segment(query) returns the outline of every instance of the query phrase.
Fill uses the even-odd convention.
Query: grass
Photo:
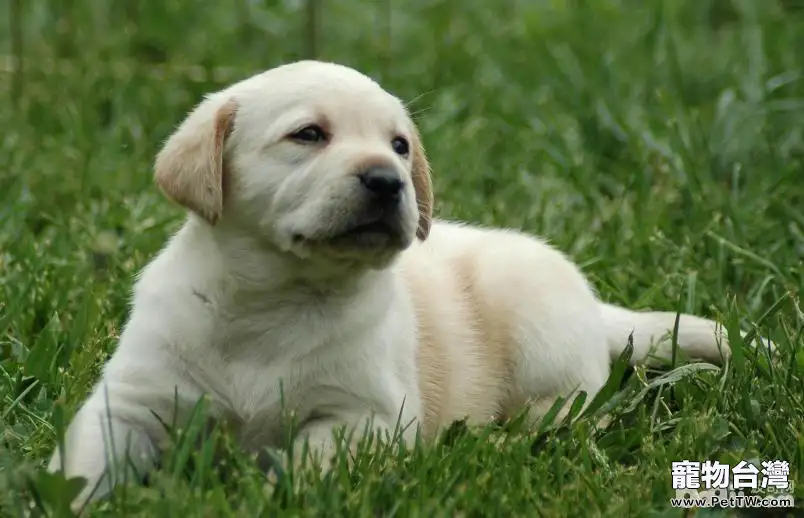
[[[294,2],[240,0],[219,4],[172,0],[123,4],[2,0],[0,22],[0,103],[0,422],[0,513],[9,516],[65,516],[63,502],[72,485],[40,471],[56,441],[57,424],[72,415],[116,345],[134,276],[179,225],[183,214],[159,195],[151,179],[151,163],[162,141],[201,95],[259,70],[311,55],[359,67],[412,104],[434,167],[438,216],[521,228],[544,236],[580,263],[605,299],[637,308],[677,309],[714,317],[774,338],[781,348],[779,363],[756,360],[738,340],[734,361],[722,370],[691,370],[681,360],[668,377],[640,369],[612,379],[613,423],[597,432],[588,418],[535,435],[514,429],[466,430],[457,425],[438,443],[391,455],[368,447],[351,473],[341,467],[326,481],[280,477],[276,488],[222,436],[196,451],[182,435],[149,488],[131,484],[86,513],[93,516],[604,516],[667,517],[692,515],[670,507],[672,460],[789,460],[799,502],[804,502],[804,314],[800,299],[804,278],[804,60],[804,10],[791,1],[519,0],[474,0]],[[696,516],[734,515],[735,511],[701,511]]]

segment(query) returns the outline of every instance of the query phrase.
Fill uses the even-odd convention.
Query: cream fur
[[[593,396],[606,382],[611,363],[634,332],[635,360],[645,360],[650,346],[674,328],[675,313],[639,313],[601,303],[579,269],[559,252],[534,237],[511,230],[497,230],[431,220],[432,198],[428,165],[416,131],[402,103],[359,72],[334,64],[306,61],[277,67],[207,97],[168,140],[156,163],[156,179],[167,196],[190,210],[186,223],[137,278],[129,320],[99,382],[68,427],[64,461],[56,451],[49,468],[88,478],[89,484],[74,505],[83,504],[97,483],[96,497],[107,493],[117,480],[103,476],[108,458],[120,460],[126,451],[141,472],[151,468],[167,436],[152,411],[166,422],[182,423],[200,396],[208,396],[214,416],[230,424],[246,450],[282,445],[281,396],[302,425],[300,437],[323,452],[332,452],[331,431],[338,426],[362,426],[370,417],[378,430],[393,430],[400,414],[409,440],[419,425],[426,439],[457,418],[478,423],[517,412],[529,400],[535,420],[559,397],[584,389]],[[330,238],[363,218],[365,202],[355,175],[373,164],[392,169],[404,181],[396,239],[370,234],[346,245]],[[682,315],[678,339],[681,348],[702,359],[720,362],[719,334],[713,321]],[[285,136],[314,121],[332,135],[327,144],[299,144]],[[399,134],[411,143],[410,154],[395,154],[389,141]],[[668,355],[667,341],[657,354]]]

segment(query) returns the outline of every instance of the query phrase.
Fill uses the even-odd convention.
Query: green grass
[[[9,58],[0,62],[0,395],[0,513],[10,516],[55,515],[70,486],[39,471],[56,442],[56,423],[72,415],[117,342],[134,276],[182,221],[182,213],[160,196],[151,179],[152,158],[163,140],[201,95],[259,70],[311,55],[356,66],[412,104],[433,164],[439,216],[525,229],[546,237],[580,263],[605,299],[637,308],[678,309],[709,316],[773,337],[780,346],[780,361],[771,364],[740,353],[723,371],[678,371],[667,379],[641,369],[615,385],[613,423],[596,432],[589,419],[537,436],[518,430],[454,430],[440,442],[395,455],[365,451],[351,474],[343,467],[322,482],[284,477],[274,489],[249,459],[219,440],[220,465],[210,460],[212,448],[192,450],[183,436],[149,488],[131,484],[89,511],[92,516],[596,516],[683,516],[669,506],[671,460],[783,459],[790,461],[798,500],[804,503],[804,312],[799,298],[804,281],[804,12],[792,1],[597,0],[324,1],[313,28],[304,2],[232,0],[231,4],[182,0],[119,3],[0,0],[0,52],[22,55],[22,68]]]

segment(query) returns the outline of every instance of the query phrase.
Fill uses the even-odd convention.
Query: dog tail
[[[606,336],[612,361],[617,359],[629,343],[629,336],[633,335],[633,353],[630,361],[632,365],[654,358],[668,361],[672,358],[673,338],[677,317],[678,323],[676,345],[686,356],[720,365],[731,353],[724,328],[712,320],[686,314],[677,315],[673,312],[650,311],[640,312],[601,302],[601,309],[606,328]]]

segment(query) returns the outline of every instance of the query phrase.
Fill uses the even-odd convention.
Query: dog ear
[[[419,240],[423,241],[428,237],[432,221],[434,198],[430,166],[418,130],[414,130],[413,143],[412,168],[412,180],[415,191],[419,215],[419,221],[416,234]]]
[[[237,104],[234,99],[222,99],[218,97],[209,97],[193,110],[169,138],[157,156],[154,167],[155,179],[164,194],[174,202],[190,210],[212,225],[216,224],[223,213],[223,196],[224,168],[223,159],[225,139],[232,130],[237,109]]]

